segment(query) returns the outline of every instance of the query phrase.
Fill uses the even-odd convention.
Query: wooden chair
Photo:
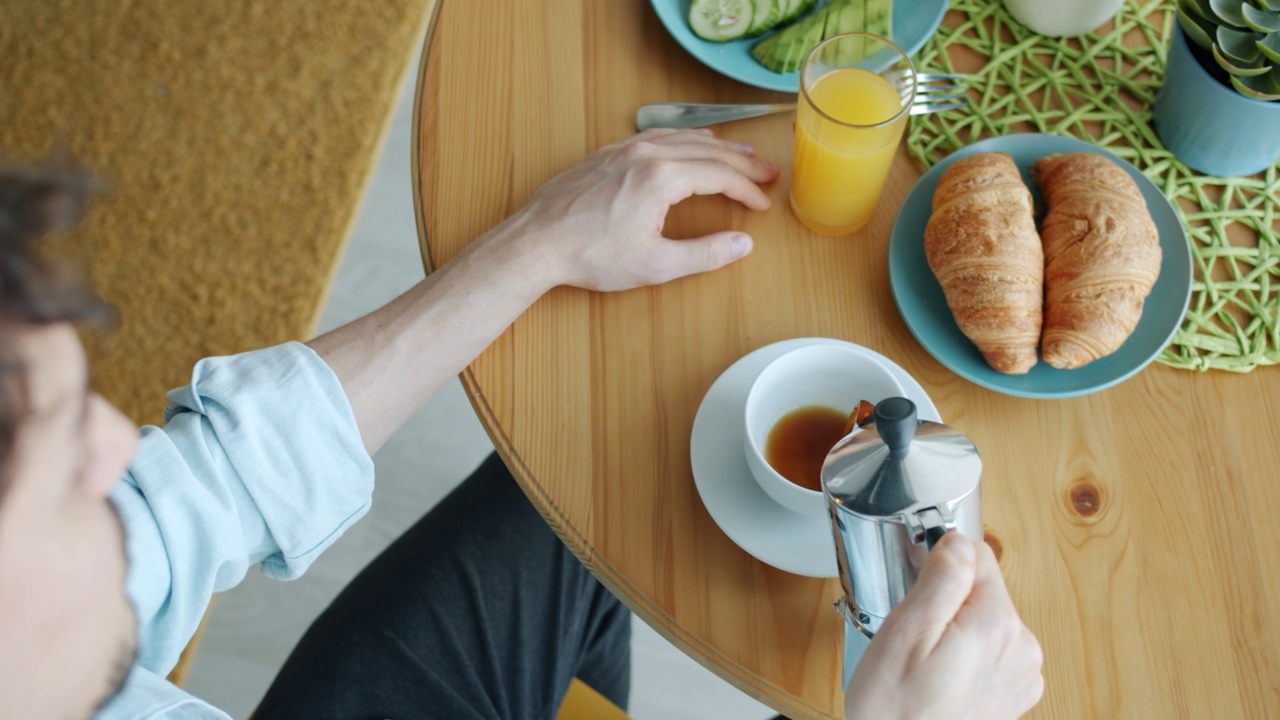
[[[578,679],[574,678],[556,716],[556,720],[628,720],[628,715],[602,695]]]
[[[179,659],[173,670],[169,674],[167,679],[179,687],[183,686],[189,674],[200,643],[203,637],[213,609],[214,598],[211,598],[210,602],[196,631],[180,655]]]

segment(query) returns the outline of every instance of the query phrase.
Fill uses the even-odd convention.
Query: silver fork
[[[654,103],[641,106],[637,111],[636,124],[639,130],[654,128],[694,128],[795,110],[796,103],[749,104],[712,104]],[[969,76],[962,74],[919,74],[917,78],[917,91],[908,114],[920,115],[962,108],[968,105],[967,88],[962,81]]]

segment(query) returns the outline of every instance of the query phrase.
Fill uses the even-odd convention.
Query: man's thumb
[[[953,531],[946,534],[933,548],[907,596],[894,612],[901,622],[926,635],[927,647],[934,648],[973,590],[976,576],[976,554],[972,541],[958,532]]]
[[[753,247],[753,240],[743,232],[730,231],[710,234],[699,238],[672,242],[669,246],[671,252],[678,255],[676,261],[681,271],[679,275],[687,275],[714,270],[729,264],[749,254]]]

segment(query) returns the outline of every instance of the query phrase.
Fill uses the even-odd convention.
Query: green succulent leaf
[[[1272,33],[1280,30],[1280,12],[1262,10],[1246,3],[1242,8],[1242,17],[1246,26],[1257,32]]]
[[[1217,22],[1217,18],[1209,4],[1209,0],[1177,0],[1177,7],[1181,10],[1182,14],[1188,14],[1192,16],[1196,19],[1216,26]]]
[[[1251,77],[1243,77],[1231,76],[1231,82],[1238,92],[1247,97],[1259,100],[1270,101],[1280,100],[1280,68],[1273,68],[1270,73]]]
[[[1258,44],[1260,36],[1252,32],[1234,30],[1224,27],[1218,27],[1216,35],[1216,41],[1214,45],[1215,57],[1220,55],[1232,64],[1238,67],[1253,67],[1259,64],[1262,53]],[[1229,71],[1229,67],[1223,66]]]
[[[1179,23],[1190,40],[1195,44],[1207,50],[1211,50],[1214,44],[1213,39],[1216,28],[1205,20],[1198,19],[1188,12],[1179,12],[1177,16]]]
[[[1260,52],[1273,63],[1280,64],[1280,33],[1273,33],[1258,41],[1257,46]]]
[[[1245,0],[1208,0],[1211,9],[1220,22],[1237,29],[1241,29],[1245,27],[1242,8]]]
[[[1232,76],[1245,77],[1263,75],[1271,70],[1271,66],[1260,62],[1262,57],[1259,52],[1256,62],[1245,64],[1237,63],[1224,56],[1219,46],[1215,45],[1213,49],[1213,55],[1218,64]]]
[[[1191,42],[1210,51],[1218,65],[1228,74],[1231,84],[1241,94],[1249,98],[1269,101],[1280,100],[1280,9],[1280,0],[1175,0],[1178,9],[1177,16],[1178,22]]]

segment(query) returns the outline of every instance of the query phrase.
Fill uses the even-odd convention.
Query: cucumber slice
[[[746,37],[752,37],[757,36],[772,29],[778,24],[781,17],[781,9],[780,4],[783,0],[754,0],[753,19]]]
[[[756,4],[755,0],[693,0],[690,6],[689,19],[690,27],[699,38],[714,42],[724,42],[747,37],[751,29]]]
[[[862,9],[862,0],[846,0],[839,3],[833,3],[831,11],[827,15],[822,34],[823,39],[832,37],[843,32],[843,28],[859,25]]]
[[[752,49],[752,56],[765,67],[771,71],[780,73],[791,72],[800,67],[793,61],[794,47],[800,45],[801,35],[810,29],[809,23],[811,19],[791,25],[776,32],[756,44]]]
[[[802,20],[784,28],[764,39],[753,48],[752,55],[768,69],[774,72],[784,73],[798,70],[809,50],[824,38],[824,30],[829,17],[834,9],[838,9],[845,0],[833,0],[835,1]]]
[[[780,0],[784,6],[779,20],[779,24],[789,24],[802,16],[814,8],[817,4],[819,0]]]
[[[828,4],[799,21],[778,31],[756,44],[752,51],[753,57],[772,72],[784,73],[798,71],[810,50],[823,40],[838,34],[850,32],[868,32],[885,37],[891,37],[892,0],[832,0]],[[862,51],[851,45],[847,51],[860,57]],[[811,8],[816,0],[795,0]],[[853,62],[860,58],[847,58]]]
[[[827,37],[832,37],[841,33],[862,31],[865,26],[866,15],[865,0],[851,0],[842,6],[841,10],[833,14],[834,22],[829,24],[826,33]],[[860,38],[854,38],[837,46],[837,62],[842,65],[857,63],[865,57],[866,53],[865,42]]]
[[[893,0],[865,0],[865,16],[864,23],[865,31],[892,40],[892,20]]]

